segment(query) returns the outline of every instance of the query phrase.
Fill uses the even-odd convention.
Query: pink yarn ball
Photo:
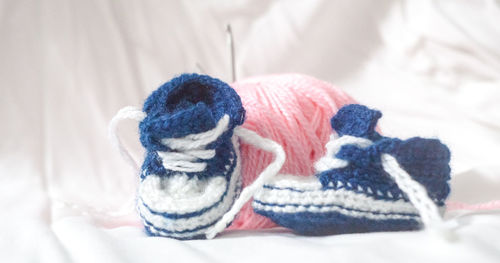
[[[241,97],[247,115],[243,127],[256,131],[262,136],[274,140],[283,146],[287,157],[286,161],[280,173],[309,176],[314,174],[314,162],[324,155],[326,144],[332,131],[330,124],[331,117],[345,104],[356,103],[353,99],[344,92],[330,84],[312,77],[298,74],[281,74],[250,78],[236,82],[231,85]],[[272,162],[272,155],[247,144],[241,144],[243,188],[253,182],[258,174]],[[250,201],[243,207],[238,216],[231,225],[230,229],[253,229],[268,228],[276,226],[271,220],[253,212]]]

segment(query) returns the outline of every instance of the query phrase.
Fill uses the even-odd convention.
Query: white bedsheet
[[[300,237],[282,230],[227,233],[213,240],[183,242],[169,239],[145,237],[129,205],[134,193],[137,179],[108,143],[106,135],[107,123],[118,109],[126,105],[140,105],[145,97],[161,83],[182,72],[197,70],[196,63],[208,74],[230,82],[229,57],[224,30],[225,23],[230,22],[234,32],[238,78],[274,73],[299,72],[335,83],[363,103],[379,109],[385,114],[380,123],[385,134],[401,137],[420,136],[440,137],[451,148],[453,173],[451,201],[482,202],[500,198],[500,18],[499,1],[312,1],[111,1],[18,0],[0,2],[0,118],[2,124],[0,152],[0,262],[280,262],[500,262],[500,211],[447,213],[447,218],[458,218],[460,241],[448,243],[426,232],[361,234],[320,237]],[[143,155],[137,141],[136,122],[122,125],[122,136],[138,160]]]

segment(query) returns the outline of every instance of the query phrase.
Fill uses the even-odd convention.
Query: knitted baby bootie
[[[444,202],[449,193],[450,166],[449,168],[450,154],[448,148],[437,139],[425,139],[417,137],[406,140],[384,137],[376,132],[375,127],[381,113],[361,105],[352,104],[343,107],[331,120],[331,124],[336,133],[326,145],[327,154],[315,164],[316,176],[308,176],[278,175],[265,184],[263,190],[256,194],[252,205],[257,213],[268,217],[276,223],[302,234],[317,235],[385,231],[415,230],[421,228],[423,224],[429,225],[433,222],[440,221],[439,208],[444,208]]]
[[[285,153],[281,145],[272,140],[261,137],[254,131],[241,127],[245,117],[245,112],[238,94],[227,84],[217,79],[205,75],[191,74],[183,74],[164,84],[150,95],[146,101],[142,110],[132,106],[124,107],[114,116],[109,125],[110,140],[126,162],[140,175],[141,180],[139,184],[137,199],[137,208],[142,219],[147,233],[153,236],[161,236],[182,239],[212,238],[228,227],[240,210],[253,195],[262,188],[263,184],[279,172],[285,161]],[[241,162],[239,145],[240,141],[273,154],[275,158],[257,177],[255,181],[241,189]],[[125,119],[132,119],[140,122],[140,140],[147,152],[141,169],[128,151],[122,144],[117,132],[119,122]]]
[[[237,138],[232,134],[235,128],[243,123],[245,114],[239,97],[234,90],[222,81],[208,76],[193,74],[184,74],[164,84],[150,95],[144,104],[143,111],[146,115],[140,123],[140,140],[146,151],[146,157],[142,166],[141,180],[138,192],[138,208],[148,234],[155,236],[163,236],[181,239],[190,239],[204,237],[206,231],[218,221],[231,207],[241,188],[239,147]]]

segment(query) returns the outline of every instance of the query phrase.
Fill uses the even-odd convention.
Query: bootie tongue
[[[381,112],[367,108],[366,106],[355,104],[351,104],[342,107],[331,120],[331,125],[338,135],[339,136],[348,135],[356,137],[360,137],[369,139],[373,141],[381,138],[381,136],[375,131],[375,127],[379,118],[382,116]]]
[[[161,144],[161,139],[170,138],[176,138],[183,137],[190,134],[194,134],[204,132],[214,128],[216,126],[216,122],[210,109],[204,102],[199,102],[188,107],[179,107],[180,109],[172,113],[154,113],[148,114],[146,118],[141,122],[139,126],[141,133],[141,142],[146,149],[151,150],[166,150],[166,146]]]

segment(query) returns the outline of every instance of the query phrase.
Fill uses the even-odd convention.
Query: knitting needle
[[[200,63],[196,62],[195,65],[195,67],[197,71],[198,72],[202,74],[206,74],[206,72]]]
[[[230,24],[227,24],[226,27],[227,44],[230,52],[230,62],[231,72],[232,82],[234,82],[236,81],[236,77],[235,58],[234,43],[232,30]]]

